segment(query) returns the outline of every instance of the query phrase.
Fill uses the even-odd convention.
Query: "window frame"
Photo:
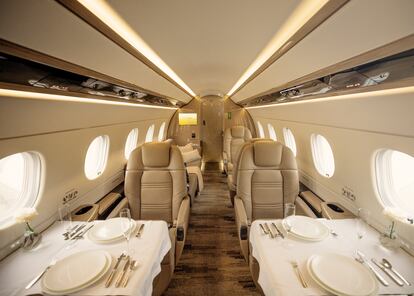
[[[36,151],[26,151],[10,154],[1,158],[0,161],[8,157],[13,156],[18,154],[22,154],[23,159],[24,163],[23,165],[24,169],[23,175],[24,175],[22,183],[24,187],[19,194],[18,200],[6,211],[11,214],[0,217],[0,229],[14,223],[14,220],[10,219],[14,214],[16,210],[26,207],[33,207],[39,199],[42,185],[44,161],[40,153]]]
[[[165,120],[160,126],[158,134],[158,141],[161,142],[164,140],[165,128],[166,124]]]
[[[332,147],[326,137],[320,134],[312,134],[310,139],[311,143],[311,147],[312,155],[314,166],[317,172],[322,176],[326,178],[331,178],[335,173],[335,159]],[[327,144],[327,146],[323,147],[323,145]],[[331,171],[329,167],[333,167]],[[326,147],[329,150],[325,150]],[[330,161],[332,163],[326,163]]]
[[[268,128],[269,138],[275,141],[277,141],[277,136],[274,126],[270,123],[269,122],[267,126]]]
[[[94,180],[101,176],[104,172],[106,168],[108,160],[109,154],[110,143],[110,139],[108,135],[100,135],[92,139],[89,145],[84,159],[84,173],[87,179],[90,180]],[[89,169],[86,168],[87,164],[88,156],[93,143],[97,140],[99,140],[100,138],[103,142],[102,143],[102,149],[100,149],[97,163],[94,166],[96,167],[96,171],[93,175],[89,175]]]
[[[296,142],[295,138],[291,129],[287,127],[284,127],[282,131],[283,131],[284,141],[285,145],[289,148],[290,148],[296,158],[297,154],[297,149]]]
[[[155,129],[155,125],[153,124],[152,124],[148,127],[145,139],[145,143],[148,143],[153,142]]]
[[[260,121],[257,121],[257,125],[259,134],[259,138],[265,138],[265,134],[263,126]]]
[[[124,152],[124,156],[126,160],[128,160],[131,153],[138,145],[139,134],[139,130],[138,128],[134,128],[128,133],[127,138],[125,143]]]
[[[375,187],[377,192],[377,196],[380,202],[383,207],[394,207],[404,212],[407,218],[414,219],[414,212],[407,211],[404,205],[400,205],[397,200],[393,199],[392,196],[398,194],[392,186],[393,180],[392,176],[391,161],[392,153],[395,152],[404,154],[414,158],[414,155],[409,154],[399,150],[388,148],[384,148],[376,151],[374,155],[374,170],[375,175],[373,179],[375,180]]]

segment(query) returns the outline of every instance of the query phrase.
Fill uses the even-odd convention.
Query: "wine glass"
[[[284,222],[284,226],[287,232],[289,233],[292,227],[291,223],[287,218],[290,216],[294,216],[296,211],[294,203],[286,203],[284,207],[284,218],[285,218],[283,222]]]
[[[132,221],[131,217],[130,210],[129,208],[125,208],[121,210],[119,215],[122,219],[121,222],[122,232],[124,237],[125,237],[127,245],[127,253],[130,254],[130,248],[129,244],[130,238],[132,231]]]
[[[70,207],[71,206],[67,203],[64,204],[58,207],[59,222],[62,228],[64,228],[65,232],[64,234],[63,234],[66,240],[71,240],[72,238],[73,232],[72,213]]]
[[[368,222],[370,215],[370,211],[367,210],[362,208],[359,208],[357,212],[356,226],[357,242],[357,249],[359,249],[363,239],[367,232],[368,226]]]

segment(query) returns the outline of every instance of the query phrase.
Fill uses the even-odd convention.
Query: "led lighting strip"
[[[192,96],[195,97],[195,93],[181,79],[151,48],[127,23],[105,0],[78,0],[78,2],[103,22],[140,53],[144,56],[158,68],[180,86]]]
[[[126,106],[142,108],[165,109],[174,110],[179,109],[175,107],[155,106],[135,103],[121,102],[100,99],[90,98],[85,98],[73,96],[69,96],[52,94],[24,91],[5,89],[0,89],[0,96],[5,97],[21,98],[32,99],[51,100],[56,101],[65,101],[87,103],[100,104],[111,105]]]
[[[405,94],[414,92],[414,86],[407,87],[395,88],[390,89],[380,90],[376,90],[358,93],[338,95],[336,96],[330,96],[316,99],[311,99],[300,101],[273,104],[245,107],[245,109],[270,108],[269,107],[283,106],[297,104],[316,103],[325,101],[349,99],[361,98],[365,97],[376,96],[381,96],[397,94]]]

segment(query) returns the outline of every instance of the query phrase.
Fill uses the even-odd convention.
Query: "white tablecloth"
[[[25,286],[48,265],[52,258],[56,256],[59,259],[80,251],[99,249],[108,251],[112,256],[112,266],[114,266],[117,258],[126,248],[126,241],[124,240],[109,244],[97,244],[86,238],[76,241],[74,246],[68,249],[64,247],[69,243],[62,238],[63,226],[56,223],[44,232],[40,246],[34,250],[30,251],[19,250],[4,259],[0,263],[0,295],[8,296],[13,295],[27,295],[41,293],[41,288],[40,281],[29,290],[25,290]],[[130,280],[126,288],[115,288],[113,283],[110,288],[105,288],[104,284],[108,274],[92,286],[72,295],[123,295],[146,296],[152,294],[152,287],[153,279],[158,275],[161,270],[161,262],[171,247],[171,243],[167,224],[162,221],[137,221],[138,225],[145,222],[145,227],[143,232],[141,238],[132,237],[130,241],[131,257],[137,260],[139,265],[136,270],[131,273]],[[102,222],[96,221],[92,223],[100,223]]]
[[[259,223],[268,222],[275,222],[280,225],[281,220],[256,220],[251,224],[250,239],[252,247],[252,255],[259,262],[260,270],[258,281],[266,296],[275,295],[332,295],[319,287],[311,278],[306,267],[306,262],[309,257],[314,254],[334,253],[354,257],[356,250],[362,251],[368,259],[375,258],[379,261],[383,258],[387,258],[393,265],[412,285],[400,287],[393,282],[388,276],[377,268],[390,285],[386,288],[379,283],[379,295],[402,295],[414,293],[414,258],[402,250],[391,251],[381,246],[379,242],[379,234],[371,227],[361,241],[357,239],[355,227],[356,223],[354,219],[336,220],[330,220],[320,219],[320,221],[339,234],[336,238],[332,235],[320,242],[308,242],[291,238],[281,238],[271,239],[261,231]],[[302,288],[297,275],[291,265],[291,260],[296,260],[309,288]]]

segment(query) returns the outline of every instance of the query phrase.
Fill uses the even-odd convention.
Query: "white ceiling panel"
[[[150,90],[187,102],[192,98],[122,49],[55,1],[0,0],[0,37],[7,40],[88,68],[137,85]]]
[[[294,47],[265,71],[232,97],[233,100],[237,102],[279,86],[313,72],[399,39],[414,33],[414,0],[398,0],[394,1],[384,0],[365,0],[363,1],[351,1]]]
[[[111,6],[148,44],[178,75],[196,94],[221,93],[226,94],[257,56],[300,2],[300,0],[263,0],[259,1],[237,0],[177,0],[173,1],[157,0],[108,0]]]

